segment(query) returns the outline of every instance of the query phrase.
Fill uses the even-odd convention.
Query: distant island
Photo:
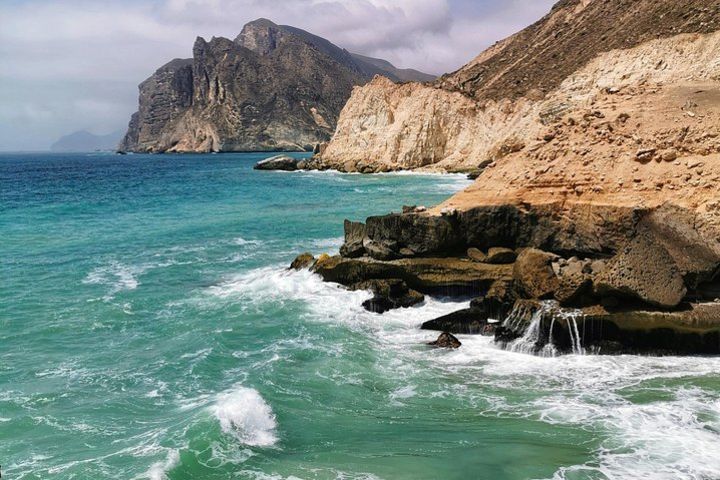
[[[50,146],[51,152],[64,153],[92,152],[97,151],[115,151],[123,136],[122,131],[117,131],[104,135],[96,135],[85,130],[81,130],[62,137]]]

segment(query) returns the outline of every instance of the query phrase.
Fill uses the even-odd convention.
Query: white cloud
[[[470,60],[488,45],[536,19],[549,9],[552,0],[146,0],[63,0],[2,0],[0,4],[0,133],[0,149],[44,149],[60,135],[89,126],[103,126],[112,131],[125,125],[131,112],[136,109],[137,84],[146,78],[158,67],[175,57],[190,57],[195,36],[223,36],[234,38],[248,21],[262,17],[308,30],[354,52],[388,59],[399,67],[411,67],[437,74],[453,70]]]

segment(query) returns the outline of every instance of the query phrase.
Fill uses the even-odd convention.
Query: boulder
[[[440,335],[437,340],[428,344],[428,345],[439,348],[445,348],[456,349],[460,348],[462,344],[456,337],[449,333],[445,332]]]
[[[366,233],[365,224],[358,222],[353,222],[346,219],[344,222],[344,243],[340,249],[340,253],[343,257],[352,258],[362,257],[366,252],[363,243]]]
[[[278,155],[261,161],[254,166],[254,169],[259,170],[271,170],[294,171],[298,169],[298,160],[285,155]]]
[[[297,270],[301,270],[310,268],[315,262],[315,257],[311,254],[306,252],[306,253],[301,254],[290,264],[290,269]]]
[[[502,247],[494,247],[489,249],[485,262],[492,264],[510,264],[515,262],[517,258],[517,255],[515,251],[511,249]]]
[[[529,248],[522,251],[519,255],[514,265],[513,274],[513,278],[517,289],[520,294],[527,298],[534,299],[545,299],[552,298],[559,286],[559,281],[553,269],[552,263],[558,258],[556,255],[536,249]]]
[[[488,322],[488,315],[486,310],[479,308],[468,308],[428,321],[422,324],[421,329],[448,332],[455,334],[481,334],[487,332]]]
[[[425,298],[423,294],[409,288],[403,280],[397,279],[390,279],[386,280],[372,280],[355,284],[349,287],[353,290],[369,290],[373,292],[374,297],[362,303],[365,310],[381,314],[393,309],[402,308],[407,308],[423,302]]]
[[[554,296],[561,306],[568,307],[581,307],[590,305],[596,303],[596,299],[593,294],[593,282],[592,278],[593,268],[592,269],[593,261],[589,260],[582,260],[574,257],[568,260],[562,260],[557,267],[557,273],[559,284]]]
[[[488,319],[493,319],[503,321],[512,309],[517,299],[513,289],[513,281],[499,280],[494,282],[484,296],[473,299],[470,304],[470,308],[480,309],[484,311]]]
[[[672,308],[680,304],[687,292],[682,276],[672,256],[651,231],[643,229],[619,251],[617,255],[610,260],[602,273],[595,278],[596,292],[601,297],[612,296],[636,299],[651,305],[663,308]]]

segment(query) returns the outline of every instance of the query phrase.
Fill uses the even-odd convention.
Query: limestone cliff
[[[351,171],[380,171],[402,169],[426,169],[470,171],[487,161],[523,157],[549,125],[572,116],[580,118],[598,101],[603,100],[603,89],[634,88],[632,108],[643,108],[655,102],[648,95],[655,87],[643,88],[651,82],[690,84],[694,82],[715,83],[712,70],[717,52],[712,33],[720,27],[720,1],[626,0],[562,0],[543,19],[519,33],[491,47],[458,71],[444,76],[431,85],[408,84],[394,85],[379,79],[355,91],[342,113],[333,139],[324,151],[322,158],[325,167]],[[637,136],[645,136],[644,125],[627,129]],[[607,70],[598,67],[600,57],[615,67]],[[687,58],[680,52],[687,47],[696,53]],[[655,50],[647,45],[654,45],[663,50]],[[521,162],[514,169],[524,169]],[[616,100],[615,108],[623,108]]]
[[[149,152],[192,152],[306,150],[318,143],[329,139],[335,128],[339,113],[354,86],[364,84],[375,75],[384,75],[395,81],[432,79],[419,72],[396,69],[387,62],[351,54],[326,40],[294,27],[276,25],[268,20],[260,19],[246,25],[236,39],[214,38],[209,41],[199,38],[195,42],[192,59],[176,59],[157,70],[154,75],[140,85],[139,110],[131,119],[128,131],[120,147],[124,151]]]

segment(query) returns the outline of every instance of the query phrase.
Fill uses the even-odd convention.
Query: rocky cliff
[[[498,343],[540,351],[548,343],[560,341],[564,350],[578,352],[578,340],[603,351],[720,353],[720,136],[720,0],[676,2],[669,0],[562,0],[542,21],[490,48],[465,67],[430,84],[395,84],[380,78],[355,89],[338,122],[336,134],[319,159],[324,168],[368,172],[402,169],[425,169],[474,172],[476,183],[439,206],[346,223],[346,241],[338,257],[318,260],[314,269],[327,279],[349,285],[378,278],[400,279],[422,293],[479,295],[474,313],[463,312],[458,317],[495,332]],[[497,249],[510,249],[516,256],[511,271],[486,265],[479,273],[476,263],[486,264]],[[501,305],[503,325],[497,329],[488,324],[489,313]],[[431,284],[424,275],[432,271]]]
[[[192,59],[176,59],[157,70],[154,75],[140,85],[139,110],[131,119],[128,131],[119,148],[124,151],[149,152],[196,152],[306,150],[321,142],[328,140],[335,128],[338,116],[354,86],[362,85],[376,75],[383,75],[394,81],[431,80],[430,76],[411,70],[401,70],[384,61],[352,54],[326,40],[294,27],[276,25],[268,20],[260,19],[246,25],[236,39],[214,38],[209,41],[199,38],[195,42]]]
[[[712,64],[697,64],[713,57],[711,36],[720,26],[720,4],[717,0],[676,2],[671,0],[563,0],[545,17],[535,24],[488,49],[460,70],[444,76],[431,85],[408,84],[394,85],[379,79],[364,87],[356,89],[341,115],[335,136],[323,154],[325,167],[353,171],[374,171],[427,168],[466,171],[476,169],[478,164],[503,157],[512,150],[529,147],[547,124],[564,116],[581,116],[603,92],[599,86],[614,88],[639,86],[641,82],[701,82],[713,77]],[[687,46],[692,50],[706,49],[690,59],[676,53],[668,57],[667,53],[679,52]],[[605,70],[597,67],[600,58],[611,61],[615,68]],[[633,92],[636,103],[641,103],[639,98],[653,89]],[[651,51],[649,44],[659,45],[662,51]]]

